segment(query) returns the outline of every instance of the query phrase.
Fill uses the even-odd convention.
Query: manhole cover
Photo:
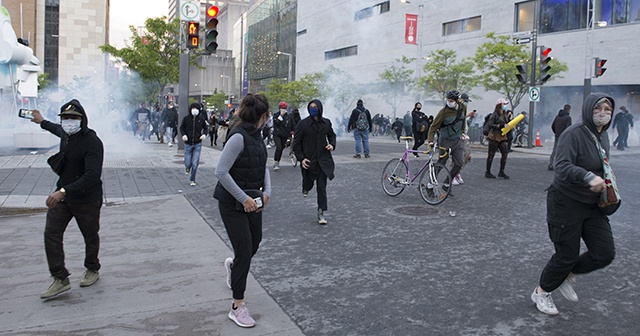
[[[439,215],[443,213],[440,209],[432,206],[405,206],[393,208],[392,211],[398,214],[409,216],[419,217],[422,216],[426,216]]]

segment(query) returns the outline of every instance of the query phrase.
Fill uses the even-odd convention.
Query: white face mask
[[[197,109],[191,109],[191,113],[193,116],[197,116],[199,114],[199,110]]]
[[[62,120],[61,121],[61,125],[63,129],[68,135],[72,135],[75,134],[80,131],[81,127],[81,120],[75,119],[64,119]]]
[[[455,109],[457,106],[458,105],[454,102],[447,102],[447,106],[453,109]]]
[[[609,123],[611,119],[611,115],[606,113],[596,113],[598,114],[593,114],[593,121],[596,126],[599,127],[603,126]]]

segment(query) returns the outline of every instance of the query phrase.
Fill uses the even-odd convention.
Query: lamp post
[[[423,34],[423,30],[420,28],[423,24],[423,12],[424,4],[427,0],[422,0],[418,6],[418,25],[417,29],[418,39],[416,63],[416,77],[419,82],[421,75],[422,66],[421,62],[422,58]],[[417,101],[421,101],[421,96],[422,90],[418,89]],[[409,4],[412,2],[408,0],[402,0],[399,2]]]
[[[288,82],[291,82],[292,80],[292,54],[280,51],[277,51],[277,54],[280,55],[284,55],[288,57]]]

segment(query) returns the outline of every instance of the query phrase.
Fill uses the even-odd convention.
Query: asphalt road
[[[380,187],[380,174],[385,162],[395,153],[401,154],[404,145],[375,143],[372,147],[373,158],[340,163],[336,168],[336,177],[328,186],[329,206],[327,226],[317,225],[315,188],[308,199],[302,199],[300,171],[283,161],[281,171],[272,173],[273,196],[264,214],[264,239],[252,265],[252,272],[258,281],[302,330],[308,335],[640,335],[638,298],[640,283],[640,233],[634,217],[638,206],[638,183],[635,175],[640,159],[638,155],[615,156],[611,161],[618,178],[623,200],[623,206],[611,219],[617,250],[616,259],[608,268],[577,278],[578,303],[568,302],[557,293],[553,296],[561,314],[550,318],[537,311],[529,297],[537,283],[541,269],[553,252],[546,230],[546,190],[554,174],[546,170],[548,156],[514,153],[509,159],[506,170],[511,180],[492,180],[483,178],[486,153],[475,149],[473,159],[462,172],[466,184],[454,189],[456,196],[435,207],[425,204],[414,186],[396,197],[388,197]],[[222,237],[226,237],[209,187],[186,195],[213,229]],[[353,151],[353,142],[338,144],[336,155],[345,155]],[[494,174],[498,164],[497,158],[494,162]]]

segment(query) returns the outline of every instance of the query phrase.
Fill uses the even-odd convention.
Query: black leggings
[[[288,137],[283,137],[278,135],[274,135],[273,137],[274,143],[275,141],[276,149],[274,155],[274,161],[276,162],[280,162],[283,151],[285,148]]]
[[[425,143],[427,132],[414,132],[414,145],[412,149],[415,150],[417,150],[421,145]]]
[[[491,172],[492,162],[497,151],[499,150],[501,154],[500,167],[500,172],[504,172],[507,160],[508,154],[508,144],[506,140],[500,141],[489,140],[488,151],[488,155],[486,165],[486,172]]]
[[[239,211],[235,209],[235,203],[225,203],[219,202],[219,210],[220,214],[234,251],[234,257],[231,275],[231,284],[233,295],[233,299],[238,300],[244,299],[244,293],[246,289],[246,284],[252,258],[256,253],[262,239],[262,212],[252,213],[247,213],[243,211]]]

